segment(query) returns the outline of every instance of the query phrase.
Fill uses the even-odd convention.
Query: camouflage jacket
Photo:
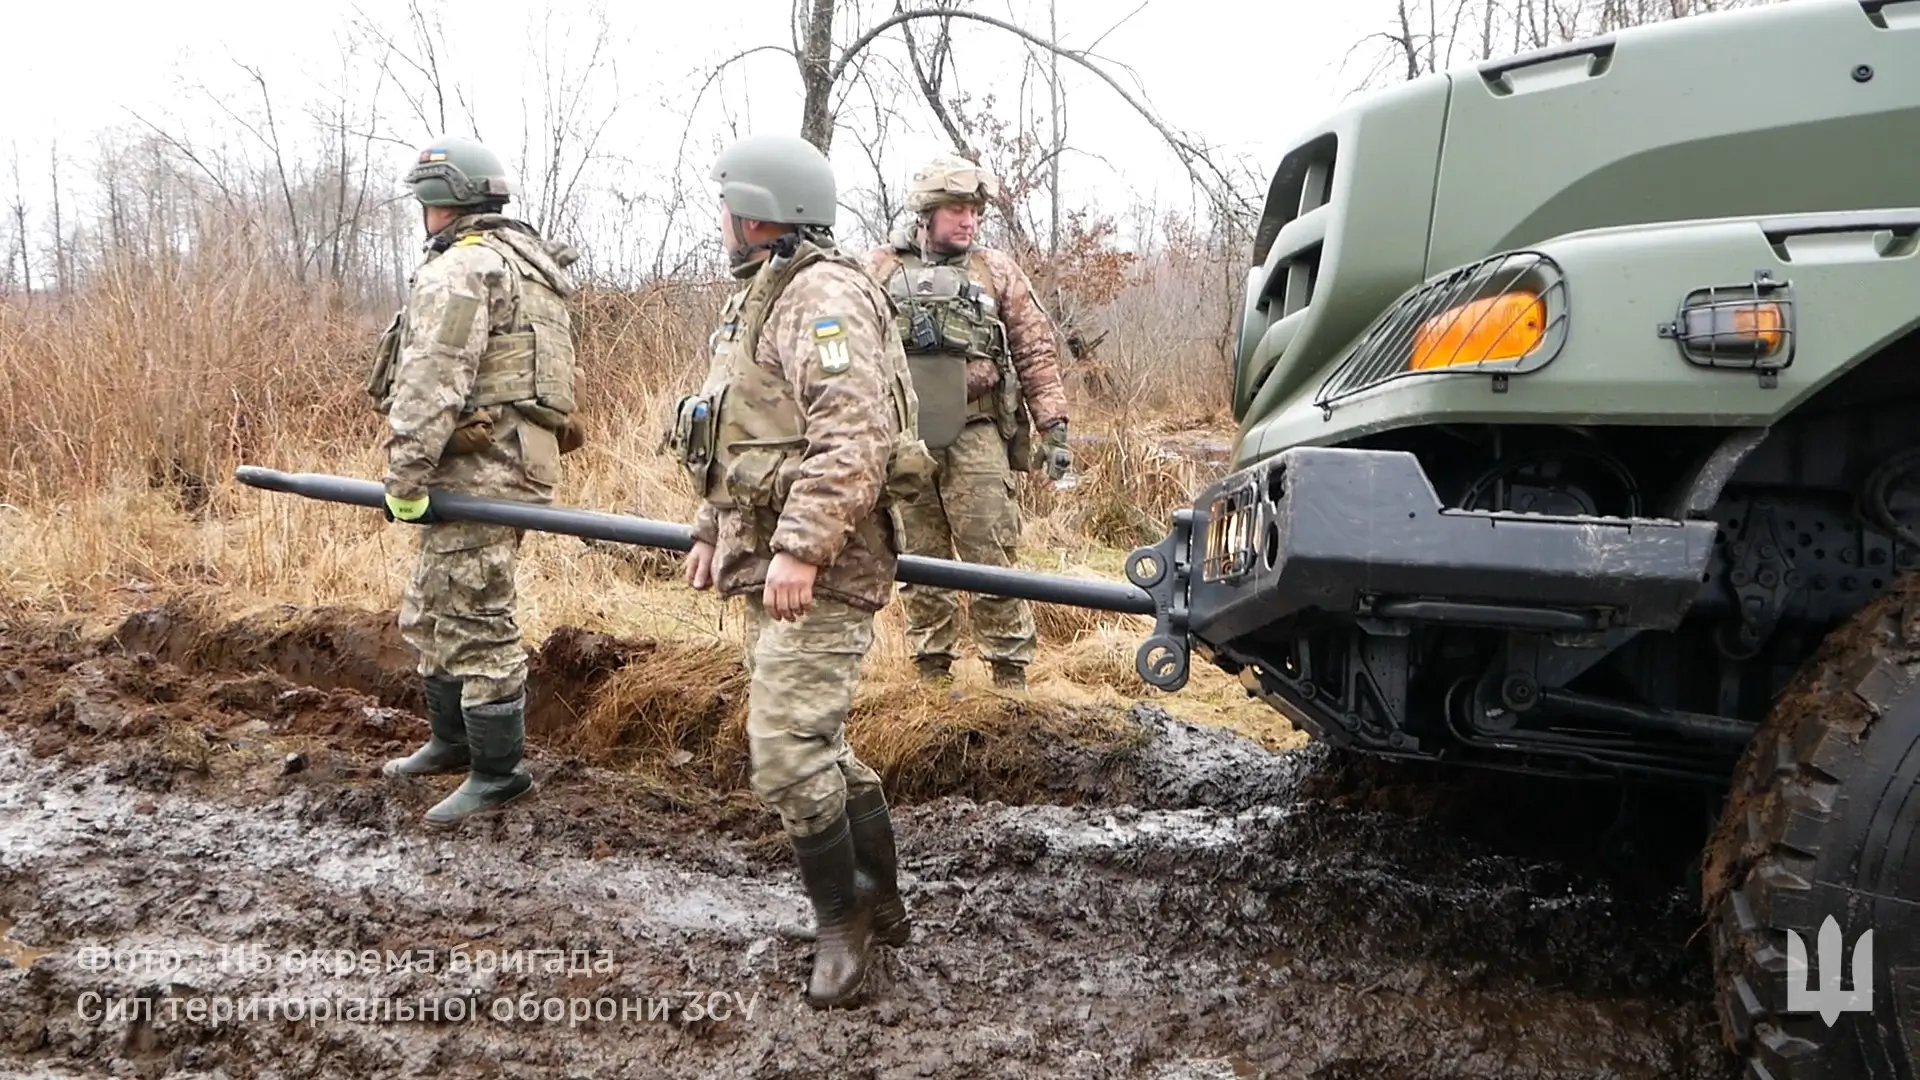
[[[909,223],[896,228],[887,242],[866,252],[863,263],[877,280],[884,282],[901,265],[903,252],[932,263],[949,262],[958,264],[974,258],[985,265],[988,280],[977,282],[997,303],[998,315],[1006,327],[1012,362],[1020,380],[1022,396],[1035,428],[1043,429],[1067,417],[1067,402],[1059,371],[1055,327],[1035,296],[1028,276],[1010,254],[997,249],[977,247],[951,256],[934,256],[919,250],[916,225]],[[968,396],[977,397],[993,386],[1000,375],[989,361],[972,361],[968,366]]]
[[[730,597],[762,589],[773,554],[781,552],[819,568],[814,591],[867,610],[884,608],[893,591],[897,544],[890,515],[883,503],[896,443],[913,420],[915,404],[888,298],[857,265],[822,260],[801,266],[765,308],[750,358],[733,354],[746,348],[753,312],[782,275],[781,264],[770,259],[742,290],[729,299],[712,339],[712,367],[703,392],[736,418],[715,417],[720,431],[791,423],[800,429],[773,467],[750,461],[754,448],[741,455],[722,484],[752,487],[755,479],[780,490],[739,500],[710,497],[701,504],[694,523],[695,538],[715,545],[714,577],[719,592]],[[811,245],[803,244],[796,258],[808,257]]]
[[[511,406],[494,407],[492,445],[480,453],[446,454],[450,436],[466,416],[466,407],[488,339],[517,325],[511,276],[517,272],[502,253],[486,243],[469,242],[480,229],[518,229],[513,250],[527,257],[563,298],[576,290],[565,268],[579,258],[568,246],[540,240],[529,226],[494,215],[469,215],[428,241],[428,258],[415,272],[404,314],[405,329],[392,372],[391,399],[387,411],[385,491],[399,498],[417,498],[433,486],[489,497],[550,501],[560,472],[558,437]]]

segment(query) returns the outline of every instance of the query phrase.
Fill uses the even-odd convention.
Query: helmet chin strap
[[[759,269],[752,257],[757,252],[771,247],[770,242],[763,241],[755,243],[743,243],[728,249],[731,270],[736,277],[744,278],[752,276]],[[747,231],[744,220],[740,216],[729,209],[728,214],[734,236],[744,241]]]
[[[759,251],[766,250],[777,256],[791,255],[801,238],[799,231],[789,231],[768,240],[746,244],[728,249],[731,271],[736,278],[750,278],[759,270],[759,264],[751,258]],[[744,239],[746,231],[743,219],[729,209],[728,213],[735,236]]]

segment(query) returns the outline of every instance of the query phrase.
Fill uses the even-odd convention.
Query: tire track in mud
[[[1155,737],[1141,767],[1163,808],[1005,805],[946,799],[896,810],[904,882],[917,930],[907,948],[880,951],[864,1008],[819,1014],[802,1003],[811,947],[781,932],[808,917],[788,860],[766,841],[724,839],[701,817],[637,811],[608,821],[640,833],[597,859],[536,807],[444,838],[416,827],[420,782],[371,782],[346,793],[319,779],[249,805],[191,794],[144,792],[113,780],[112,766],[37,761],[17,739],[0,740],[0,914],[15,940],[48,951],[23,967],[0,960],[0,1069],[80,1076],[1149,1077],[1164,1080],[1224,1077],[1419,1078],[1724,1077],[1701,952],[1686,942],[1698,920],[1680,888],[1637,897],[1569,865],[1386,810],[1299,790],[1320,752],[1278,756],[1138,710]],[[210,1003],[255,995],[347,1002],[357,997],[474,1001],[482,1019],[452,1024],[251,1019],[214,1024]],[[670,1019],[497,1022],[495,1008],[533,1001],[674,1000]],[[463,942],[469,955],[581,950],[611,959],[611,972],[451,972],[444,958]],[[435,954],[434,971],[369,971],[339,959],[368,950]],[[684,993],[739,995],[727,1019],[687,1014]],[[101,1016],[105,1000],[152,997],[155,1023]],[[139,948],[182,958],[195,946],[207,956],[168,973],[137,962]],[[218,965],[219,949],[252,945],[267,970]],[[619,800],[621,779],[591,771],[572,781]],[[329,971],[291,970],[294,948],[335,957]],[[96,970],[100,952],[117,949],[127,969]]]

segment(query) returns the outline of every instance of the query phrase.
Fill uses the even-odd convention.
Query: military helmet
[[[837,186],[834,171],[826,156],[816,146],[797,136],[769,133],[740,138],[718,156],[710,178],[721,185],[720,194],[729,211],[737,217],[771,223],[833,227],[837,213]]]
[[[421,150],[417,162],[403,180],[411,186],[416,200],[426,206],[457,208],[477,207],[488,203],[509,201],[518,191],[507,168],[497,155],[477,140],[461,136],[444,136],[433,141]]]
[[[907,207],[915,213],[924,213],[949,202],[970,202],[982,204],[999,193],[998,181],[991,169],[957,156],[942,155],[925,164],[912,175],[908,184]]]

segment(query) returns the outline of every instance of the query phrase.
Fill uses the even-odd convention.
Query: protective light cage
[[[1778,280],[1763,269],[1748,283],[1709,286],[1691,291],[1681,302],[1674,321],[1661,324],[1657,330],[1662,337],[1674,340],[1684,361],[1708,369],[1755,372],[1765,387],[1775,385],[1777,372],[1790,366],[1794,356],[1795,318],[1789,283]]]
[[[1410,292],[1372,325],[1352,351],[1323,382],[1313,402],[1329,413],[1334,403],[1399,379],[1453,375],[1491,375],[1495,391],[1505,391],[1507,377],[1531,372],[1549,363],[1564,346],[1569,310],[1565,278],[1558,264],[1540,252],[1518,251],[1499,254],[1455,270]]]
[[[1224,490],[1208,504],[1208,522],[1201,561],[1201,580],[1207,582],[1230,580],[1244,576],[1253,569],[1258,550],[1258,541],[1267,523],[1262,511],[1259,484],[1248,476]],[[1270,470],[1276,479],[1275,497],[1281,494],[1278,484],[1280,469]]]

